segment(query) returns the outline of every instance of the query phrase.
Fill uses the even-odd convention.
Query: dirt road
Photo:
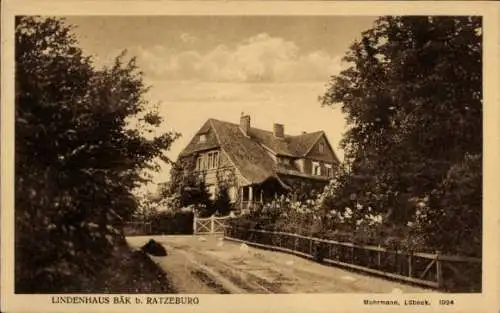
[[[151,257],[167,274],[173,285],[179,293],[229,293],[234,294],[249,293],[253,294],[260,293],[388,293],[392,292],[403,293],[410,293],[429,292],[429,290],[398,283],[329,266],[322,265],[299,257],[288,254],[263,250],[224,240],[220,237],[210,236],[149,236],[145,237],[127,237],[130,246],[137,249],[152,238],[163,245],[167,251],[168,255],[164,257]]]

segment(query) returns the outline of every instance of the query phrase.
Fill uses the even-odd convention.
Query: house
[[[295,196],[302,190],[322,189],[329,181],[333,174],[333,169],[339,162],[324,132],[319,131],[297,135],[287,135],[283,124],[273,124],[273,131],[262,130],[251,126],[251,119],[249,115],[242,115],[239,124],[213,119],[207,120],[180,154],[178,158],[192,158],[192,168],[188,171],[195,171],[204,182],[213,198],[221,187],[225,186],[231,201],[239,205],[242,209],[250,207],[257,203],[262,203],[272,200],[278,195],[289,193]]]

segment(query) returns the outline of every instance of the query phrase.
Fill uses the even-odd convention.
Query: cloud
[[[339,71],[341,67],[340,56],[332,56],[321,50],[305,53],[293,42],[277,37],[272,37],[264,33],[240,41],[233,49],[221,44],[203,53],[193,50],[173,51],[161,46],[149,48],[137,47],[133,53],[137,55],[140,64],[146,73],[154,79],[167,80],[177,80],[219,82],[282,82],[305,81],[326,81],[329,76]],[[186,41],[193,39],[187,34],[183,34]]]
[[[286,84],[278,83],[245,84],[237,82],[232,83],[185,81],[151,81],[147,83],[151,88],[146,99],[154,103],[160,102],[164,103],[168,102],[183,103],[181,102],[198,103],[232,103],[237,105],[253,103],[260,103],[268,105],[284,107],[291,101],[297,101],[305,105],[318,104],[317,97],[325,92],[325,84],[322,82],[291,82]],[[301,96],[297,97],[298,92]]]
[[[186,44],[192,44],[198,41],[198,38],[190,34],[186,33],[181,33],[180,38],[181,41]]]
[[[157,95],[161,95],[159,99],[154,101],[169,102],[200,102],[207,103],[211,102],[228,103],[261,102],[271,102],[275,99],[275,95],[270,90],[269,84],[259,85],[260,88],[252,88],[252,84],[208,82],[184,81],[157,81],[151,83],[151,92]]]

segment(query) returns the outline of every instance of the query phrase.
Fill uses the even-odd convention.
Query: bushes
[[[157,215],[150,218],[151,226],[151,234],[155,235],[170,234],[193,234],[193,224],[194,214],[191,212],[162,212]]]
[[[394,250],[433,252],[439,248],[430,244],[429,237],[430,231],[415,231],[415,222],[411,222],[406,225],[395,224],[385,219],[382,214],[373,212],[370,207],[366,208],[358,204],[354,209],[347,207],[341,210],[332,209],[325,213],[322,194],[315,201],[309,200],[303,203],[297,202],[293,203],[286,199],[278,204],[267,204],[260,210],[251,212],[236,219],[231,220],[231,225],[242,229],[258,229],[292,233],[344,242],[348,242],[361,245],[370,245],[379,246]],[[447,250],[454,254],[460,250]]]
[[[213,204],[216,215],[221,216],[225,216],[229,214],[229,213],[232,209],[232,205],[231,200],[229,196],[229,192],[227,186],[223,185],[220,185],[219,188],[216,198]]]
[[[414,232],[424,237],[427,244],[434,249],[472,256],[481,257],[482,253],[482,161],[481,155],[466,155],[462,161],[451,168],[439,187],[433,191],[427,201],[422,203],[416,214],[415,221],[413,226]]]

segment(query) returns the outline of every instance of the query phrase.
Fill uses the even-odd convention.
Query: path
[[[168,253],[167,257],[151,257],[165,271],[179,293],[380,293],[397,292],[412,293],[429,292],[429,290],[370,276],[316,263],[290,254],[263,250],[224,240],[220,237],[210,236],[147,236],[143,237],[128,237],[127,240],[132,248],[138,249],[151,238],[164,245]]]

